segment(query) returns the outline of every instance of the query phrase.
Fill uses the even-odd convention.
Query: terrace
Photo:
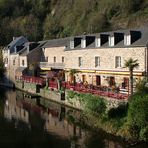
[[[102,86],[87,85],[87,86],[83,84],[78,84],[80,83],[73,84],[66,82],[62,82],[62,87],[66,89],[71,90],[82,93],[90,93],[94,95],[105,97],[121,100],[128,99],[129,95],[127,91],[123,90],[121,90],[118,88],[114,88],[114,89],[110,87]],[[45,86],[46,81],[45,80],[44,78],[35,77],[31,76],[22,76],[20,77],[16,77],[16,80],[23,81],[27,83],[33,83],[37,85]],[[53,90],[58,89],[58,83],[55,81],[50,80],[48,84],[48,87]]]
[[[112,89],[111,87],[102,86],[98,86],[88,85],[87,86],[82,84],[77,83],[75,84],[76,85],[72,84],[66,82],[62,82],[62,86],[63,88],[75,91],[82,93],[89,93],[100,96],[105,97],[117,99],[123,100],[121,99],[128,99],[129,95],[127,91],[123,90],[125,91],[119,89],[119,88]],[[58,89],[58,86],[56,82],[54,81],[50,81],[49,84],[49,88],[54,89]]]

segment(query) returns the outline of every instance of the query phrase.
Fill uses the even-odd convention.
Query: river
[[[57,104],[46,99],[40,98],[33,98],[31,99],[24,96],[23,92],[15,90],[0,88],[0,147],[5,148],[5,147],[14,148],[20,147],[21,148],[121,148],[128,147],[139,148],[143,147],[144,148],[148,147],[145,143],[133,146],[129,145],[124,141],[120,138],[115,137],[111,135],[109,135],[102,131],[95,131],[82,126],[83,115],[80,111]]]

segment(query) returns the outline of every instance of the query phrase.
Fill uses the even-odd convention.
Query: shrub
[[[127,104],[125,105],[121,105],[116,108],[111,108],[108,112],[108,118],[119,118],[126,117],[127,113],[128,105]]]
[[[144,140],[148,138],[148,134],[145,133],[147,133],[148,117],[148,95],[146,94],[144,94],[140,93],[142,94],[138,94],[134,95],[131,99],[131,102],[129,102],[129,106],[127,119],[129,126],[131,130],[130,130],[133,137],[138,138],[140,137],[140,139]]]

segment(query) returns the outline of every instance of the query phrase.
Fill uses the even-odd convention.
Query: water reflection
[[[120,148],[129,147],[127,144],[121,141],[119,142],[111,136],[109,136],[105,133],[101,131],[98,132],[90,131],[81,128],[78,124],[82,119],[81,112],[72,109],[67,107],[65,107],[42,98],[32,98],[32,99],[24,97],[23,93],[19,91],[10,91],[5,92],[4,116],[8,121],[1,120],[0,139],[1,137],[0,146],[3,140],[8,144],[9,148],[11,143],[11,147],[21,147],[37,147],[66,148]],[[8,135],[5,137],[1,134]],[[4,127],[5,130],[2,130],[2,127]]]

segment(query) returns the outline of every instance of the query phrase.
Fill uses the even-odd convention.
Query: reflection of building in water
[[[35,102],[33,104],[33,100],[28,98],[20,98],[24,96],[19,94],[21,93],[19,92],[9,91],[6,95],[7,101],[6,99],[4,110],[4,115],[6,118],[10,120],[15,119],[15,121],[22,121],[27,124],[27,126],[31,129],[33,128],[41,130],[45,130],[51,134],[58,136],[61,138],[65,139],[69,139],[71,142],[71,147],[75,148],[78,145],[83,145],[82,142],[85,135],[81,128],[73,124],[68,122],[66,118],[66,114],[72,115],[76,117],[76,118],[79,117],[79,113],[78,115],[77,112],[68,109],[59,105],[54,104],[50,103],[48,107],[40,106],[36,105]]]
[[[80,121],[81,120],[81,116],[80,112],[71,109],[66,107],[62,107],[61,105],[57,104],[55,104],[49,101],[45,102],[46,106],[39,104],[41,105],[36,105],[36,102],[32,99],[23,98],[23,96],[20,92],[8,91],[6,94],[6,98],[7,98],[4,109],[4,116],[8,119],[10,120],[15,119],[15,125],[18,129],[19,128],[20,124],[22,128],[23,123],[25,123],[25,127],[28,126],[26,127],[30,129],[41,130],[46,130],[49,134],[57,136],[61,138],[62,139],[70,140],[71,144],[71,148],[86,148],[88,145],[93,148],[94,143],[99,146],[102,144],[105,148],[122,148],[122,146],[118,143],[114,141],[106,139],[106,136],[105,138],[100,134],[102,133],[96,133],[96,135],[90,134],[92,133],[85,130],[82,130],[80,127],[75,124],[73,124],[73,120],[75,123]],[[23,121],[21,123],[19,121]],[[41,104],[41,99],[40,102]]]
[[[53,105],[46,109],[47,111],[42,114],[45,120],[45,124],[44,126],[45,130],[49,132],[57,135],[63,138],[70,139],[71,141],[71,148],[75,148],[75,147],[79,146],[79,148],[81,148],[82,147],[85,135],[85,133],[80,127],[75,125],[76,124],[70,123],[69,123],[67,119],[68,117],[67,113],[68,114],[69,114],[69,118],[73,116],[73,117],[77,118],[81,115],[76,111],[76,112],[64,107],[62,107],[58,105],[58,107]],[[69,111],[70,113],[68,113]]]
[[[16,92],[12,91],[8,91],[7,93],[6,91],[6,98],[7,98],[4,109],[4,116],[8,119],[12,120],[14,118],[22,121],[28,124],[29,124],[29,115],[28,111],[22,108],[21,104],[18,104],[17,100],[16,102]]]
[[[104,140],[105,144],[105,148],[123,148],[119,143],[111,140],[105,140],[107,139]]]

